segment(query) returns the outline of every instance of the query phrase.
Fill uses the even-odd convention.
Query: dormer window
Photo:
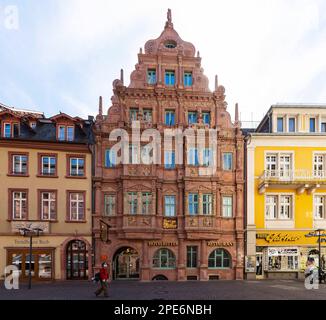
[[[35,123],[37,122],[32,121],[34,122],[30,122],[30,127],[33,129],[35,129],[37,124]]]
[[[70,142],[74,141],[74,126],[70,126],[60,125],[58,127],[58,140],[61,141],[70,141]]]
[[[12,135],[11,130],[11,123],[5,123],[4,126],[3,132],[3,136],[6,138],[11,138]]]
[[[19,136],[19,123],[13,123],[5,122],[3,125],[3,129],[2,136],[5,138],[14,138]]]

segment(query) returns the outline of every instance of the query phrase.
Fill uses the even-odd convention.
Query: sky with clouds
[[[127,0],[121,1],[103,0],[0,0],[0,102],[17,107],[44,111],[47,117],[62,111],[75,116],[96,115],[98,108],[98,97],[102,95],[107,109],[110,105],[113,80],[119,77],[120,69],[124,68],[126,83],[137,61],[137,54],[146,41],[158,37],[164,28],[167,8],[172,9],[174,27],[182,38],[193,43],[200,52],[203,66],[213,90],[215,73],[219,75],[219,83],[225,86],[229,110],[233,117],[234,103],[239,102],[242,120],[260,120],[271,104],[279,102],[298,103],[326,103],[326,1],[322,0],[176,0]],[[7,5],[17,5],[20,27],[16,30],[6,28]]]

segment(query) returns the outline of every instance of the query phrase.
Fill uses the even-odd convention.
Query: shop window
[[[171,250],[167,249],[160,249],[154,254],[153,261],[153,268],[164,269],[175,269],[176,267],[176,259],[174,254]]]
[[[267,251],[268,261],[268,265],[267,267],[268,271],[291,271],[298,270],[299,266],[298,262],[299,258],[299,253],[297,248],[288,248],[280,247],[278,248],[268,248]]]
[[[33,250],[31,258],[31,274],[33,279],[37,281],[41,281],[43,280],[47,281],[53,279],[54,274],[53,263],[53,250],[49,250],[38,248]],[[10,249],[7,254],[8,258],[8,265],[15,265],[18,269],[19,275],[21,280],[27,280],[29,276],[30,260],[29,249]]]
[[[220,269],[227,268],[231,268],[231,257],[229,253],[229,252],[224,249],[216,249],[209,255],[208,262],[208,268],[214,269],[215,268],[222,268]]]

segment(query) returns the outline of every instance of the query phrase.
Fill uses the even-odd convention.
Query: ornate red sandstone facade
[[[148,41],[145,46],[145,52],[139,51],[137,65],[131,76],[131,81],[128,87],[124,86],[123,71],[120,79],[114,81],[112,103],[106,116],[102,112],[102,97],[100,101],[100,108],[95,127],[96,146],[94,188],[95,192],[94,236],[95,254],[95,269],[99,268],[102,261],[106,259],[111,267],[113,278],[138,278],[142,280],[150,280],[164,277],[170,280],[177,280],[242,279],[243,275],[244,239],[243,202],[244,183],[243,168],[243,137],[241,133],[236,110],[236,122],[232,124],[225,99],[225,89],[216,82],[214,93],[208,89],[208,80],[201,67],[201,58],[191,43],[183,41],[173,27],[170,10],[164,31],[158,39]],[[163,165],[119,165],[109,169],[105,165],[105,153],[117,142],[110,142],[108,136],[113,129],[120,128],[131,132],[130,110],[136,110],[141,129],[156,128],[163,135],[163,130],[167,127],[165,123],[165,111],[172,111],[175,115],[175,124],[171,127],[184,129],[188,127],[188,112],[197,112],[197,123],[190,126],[194,128],[217,129],[217,172],[210,176],[199,176],[198,167],[188,165],[186,159],[184,164],[168,170]],[[166,217],[166,195],[175,196],[176,208],[175,217]],[[189,194],[198,194],[198,215],[189,215]],[[223,217],[223,205],[222,200],[225,195],[232,199],[232,217]],[[203,194],[210,194],[212,198],[212,214],[203,214]],[[223,170],[223,156],[225,152],[233,154],[232,170]],[[165,86],[165,74],[167,70],[174,71],[175,81],[174,86]],[[142,214],[143,196],[149,194],[149,211]],[[137,214],[131,214],[130,203],[131,193],[136,198]],[[148,70],[155,70],[156,84],[148,84]],[[184,72],[189,72],[192,78],[190,86],[184,86]],[[209,114],[209,124],[204,124],[202,119],[205,112]],[[150,118],[144,116],[144,111],[150,110]],[[110,206],[110,215],[106,216],[106,209]],[[109,206],[105,197],[111,197]],[[162,161],[165,154],[162,150]]]

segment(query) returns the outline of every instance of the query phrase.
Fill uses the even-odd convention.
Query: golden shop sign
[[[308,235],[312,232],[306,231],[266,231],[262,232],[257,232],[256,237],[256,246],[281,245],[287,245],[291,244],[296,245],[314,245],[318,242],[318,238],[312,237]]]

